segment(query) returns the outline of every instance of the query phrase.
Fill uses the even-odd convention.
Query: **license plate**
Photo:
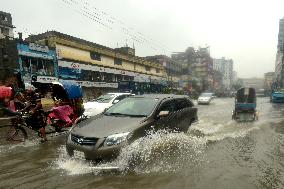
[[[75,150],[73,151],[74,153],[74,157],[78,159],[85,159],[85,156],[84,152],[79,151]]]

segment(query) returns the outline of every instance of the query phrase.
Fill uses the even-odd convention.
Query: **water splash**
[[[201,160],[201,155],[203,151],[206,144],[203,140],[197,137],[190,136],[186,134],[182,133],[171,133],[161,130],[163,131],[153,132],[145,137],[138,140],[123,149],[122,150],[119,157],[112,163],[117,164],[124,168],[127,172],[130,169],[134,168],[135,173],[144,174],[142,173],[164,172],[177,172],[182,169],[183,169],[186,162],[197,162]]]
[[[92,169],[91,168],[92,164],[89,162],[84,160],[76,159],[72,158],[67,154],[65,146],[60,146],[58,150],[59,157],[57,158],[55,162],[52,163],[52,166],[56,169],[66,170],[64,171],[69,175],[78,175],[92,173]]]
[[[213,122],[208,122],[201,120],[199,123],[192,126],[188,133],[170,133],[164,130],[156,132],[151,131],[147,136],[139,139],[122,149],[120,155],[114,160],[110,162],[101,163],[95,166],[108,167],[118,167],[121,174],[124,174],[130,171],[139,174],[157,173],[178,172],[190,167],[185,166],[197,166],[204,161],[203,158],[204,151],[209,143],[220,141],[229,138],[245,137],[251,131],[259,128],[259,125],[255,123],[245,123],[237,124],[231,120],[224,124],[217,124]],[[69,175],[73,175],[93,173],[92,167],[94,166],[92,163],[87,161],[74,159],[68,156],[65,147],[61,146],[59,150],[60,157],[55,162],[56,167],[65,170]],[[100,174],[100,170],[94,173],[96,174]]]

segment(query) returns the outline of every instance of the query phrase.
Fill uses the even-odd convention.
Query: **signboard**
[[[58,80],[56,77],[44,76],[37,76],[37,82],[42,83],[51,83],[55,81],[59,81]]]
[[[29,49],[32,50],[41,52],[48,53],[49,52],[49,48],[47,46],[43,46],[38,44],[32,43],[29,44]]]
[[[100,82],[94,82],[86,81],[82,81],[70,80],[78,84],[83,87],[90,87],[105,88],[118,88],[118,83],[114,83]],[[60,79],[59,82],[63,80],[61,79]]]
[[[127,71],[116,69],[111,68],[107,68],[99,66],[87,64],[78,63],[74,62],[64,61],[59,60],[58,62],[58,66],[63,67],[71,68],[72,69],[77,69],[86,70],[102,72],[106,73],[110,73],[120,75],[135,76],[135,73],[133,72]]]
[[[36,53],[30,52],[19,50],[18,53],[20,55],[31,57],[38,58],[53,60],[54,58],[53,56],[49,55]]]

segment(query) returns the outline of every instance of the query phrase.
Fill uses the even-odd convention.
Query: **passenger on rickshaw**
[[[74,112],[71,106],[66,102],[65,103],[60,100],[56,100],[55,102],[55,106],[51,109],[51,112],[48,117],[48,122],[51,123],[51,119],[57,119],[63,122],[62,128],[63,127],[67,127],[72,125],[71,115],[75,113]]]
[[[73,82],[67,81],[62,81],[61,83],[57,82],[54,82],[52,86],[52,96],[53,100],[57,101],[60,100],[59,106],[54,108],[58,118],[64,121],[66,124],[62,125],[65,127],[72,126],[72,124],[76,119],[82,115],[84,111],[82,97],[83,96],[81,87],[77,84]]]

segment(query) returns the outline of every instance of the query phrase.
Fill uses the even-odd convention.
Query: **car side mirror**
[[[160,117],[165,117],[169,115],[169,111],[160,111],[159,115],[157,116]]]
[[[118,103],[120,101],[118,100],[114,100],[113,103],[114,104]]]

